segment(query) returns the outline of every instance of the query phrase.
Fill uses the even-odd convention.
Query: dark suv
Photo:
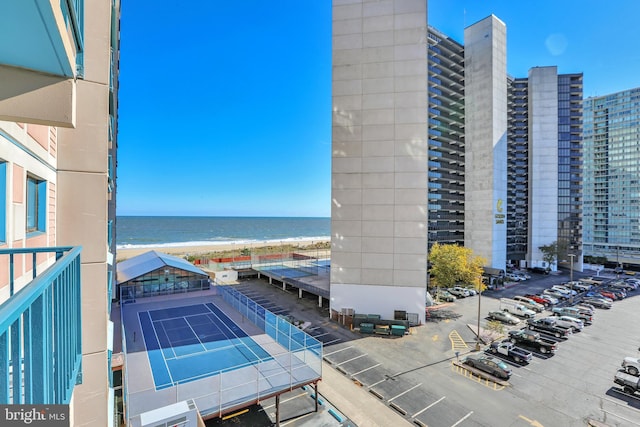
[[[532,273],[543,274],[547,275],[549,274],[549,270],[545,268],[539,267],[532,267],[528,269],[530,270],[528,271],[534,272]]]

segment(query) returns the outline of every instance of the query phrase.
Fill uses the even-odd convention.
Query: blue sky
[[[330,216],[331,170],[331,0],[236,0],[232,1],[194,0],[181,6],[176,2],[139,0],[122,2],[118,154],[118,215],[272,216]],[[602,95],[640,86],[640,24],[640,1],[550,0],[525,1],[431,0],[429,4],[429,24],[462,43],[464,28],[493,13],[507,24],[507,71],[515,77],[525,77],[532,66],[557,65],[560,73],[584,72],[584,96]]]

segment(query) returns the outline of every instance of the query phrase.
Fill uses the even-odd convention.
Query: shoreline
[[[134,247],[116,247],[116,262],[123,261],[150,251],[155,251],[166,254],[181,257],[194,256],[232,251],[239,251],[245,249],[270,248],[276,248],[280,246],[295,246],[304,247],[319,244],[330,244],[330,238],[311,238],[307,239],[290,239],[221,243],[223,242],[211,242],[213,243],[199,242],[193,245],[193,242],[187,242],[183,244],[178,243],[169,245],[142,245]]]

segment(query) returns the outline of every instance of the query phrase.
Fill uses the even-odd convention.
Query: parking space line
[[[327,332],[325,333],[324,333],[316,335],[312,335],[312,337],[317,339],[319,337],[326,336],[324,335],[328,335],[331,333]]]
[[[374,365],[357,372],[350,375],[353,377],[368,370],[372,369],[381,365],[381,363],[378,363]]]
[[[338,342],[343,341],[339,338],[337,339],[335,339],[331,341],[325,342],[323,343],[325,346],[328,345]]]
[[[606,413],[626,421],[634,425],[640,425],[640,423],[633,421],[609,411],[602,409],[602,411]]]
[[[471,411],[457,422],[450,427],[454,427],[458,425],[472,414],[473,414],[473,411]]]
[[[353,346],[349,346],[337,350],[330,353],[324,353],[323,357],[326,357],[337,353],[345,350],[353,348]]]
[[[377,382],[370,385],[369,387],[370,389],[379,384],[383,382],[387,381],[388,378],[383,378],[383,379]]]
[[[605,397],[604,400],[614,404],[618,406],[622,406],[626,408],[631,409],[636,412],[640,412],[640,410],[637,409],[629,406],[626,402],[624,403],[610,399]],[[630,397],[637,401],[640,400],[637,397],[628,395],[624,391],[613,388],[615,391],[627,397]]]
[[[422,383],[420,383],[416,385],[399,394],[388,400],[388,402],[390,402],[403,395],[409,392],[422,385]]]
[[[432,407],[446,398],[446,396],[444,396],[432,403],[418,412],[411,416],[413,418],[421,414]]]
[[[347,363],[362,357],[363,357],[367,355],[366,353],[364,354],[359,355],[347,360],[336,365],[334,366],[339,366],[343,364]]]

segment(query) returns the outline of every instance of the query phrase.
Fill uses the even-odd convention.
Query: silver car
[[[503,311],[489,311],[488,317],[494,320],[497,320],[501,322],[510,324],[514,325],[518,324],[522,321],[515,316],[507,312]]]

